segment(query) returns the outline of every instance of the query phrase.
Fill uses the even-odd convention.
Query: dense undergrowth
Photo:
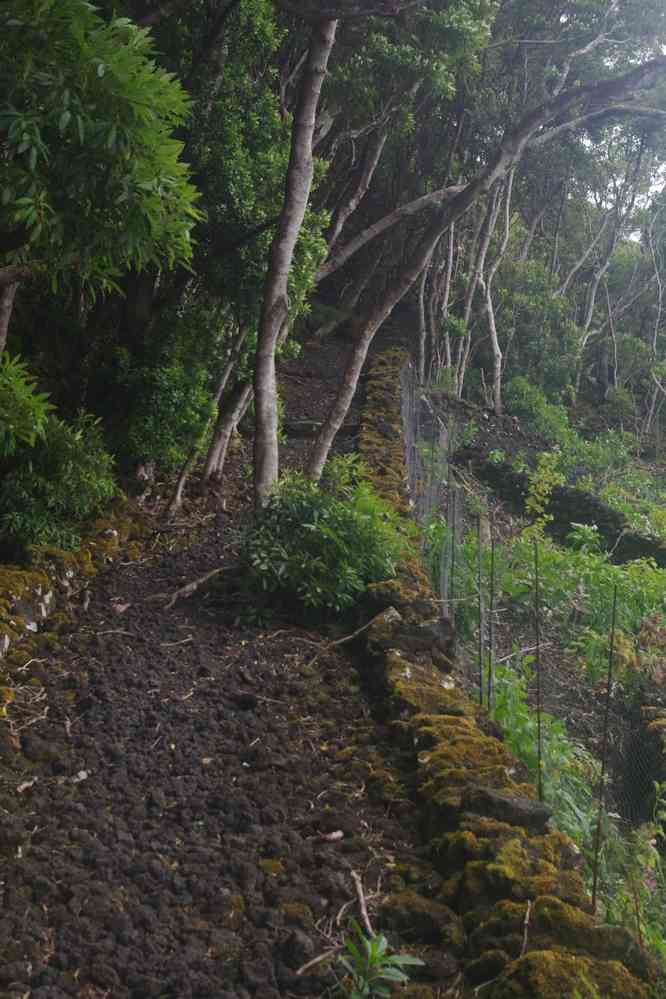
[[[615,812],[616,800],[607,776],[601,805],[602,761],[568,730],[565,720],[535,708],[536,658],[516,640],[507,656],[486,650],[479,663],[479,587],[483,593],[486,638],[491,615],[494,627],[501,618],[505,634],[534,635],[535,593],[538,573],[539,615],[542,638],[572,659],[601,730],[610,659],[612,697],[637,708],[666,675],[666,572],[648,557],[615,565],[594,523],[572,524],[565,544],[558,544],[545,534],[551,490],[565,482],[595,495],[624,515],[628,527],[661,539],[665,526],[663,469],[639,459],[644,443],[622,430],[609,429],[588,440],[570,424],[566,407],[550,402],[523,378],[516,378],[508,395],[523,426],[549,446],[513,460],[529,482],[524,521],[496,530],[493,544],[483,543],[478,516],[488,516],[488,498],[481,486],[466,478],[466,527],[455,532],[438,510],[433,510],[423,529],[424,558],[435,586],[446,574],[456,599],[452,607],[470,675],[483,685],[482,697],[513,753],[525,763],[553,811],[555,824],[574,839],[583,854],[590,888],[597,865],[599,916],[607,922],[627,926],[666,963],[665,787],[656,780],[640,825]],[[442,456],[433,455],[426,473],[442,477]],[[475,434],[475,425],[461,432],[463,447]],[[488,601],[491,590],[494,614],[489,613]]]

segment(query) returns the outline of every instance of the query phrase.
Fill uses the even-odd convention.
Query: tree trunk
[[[512,169],[509,174],[506,185],[504,229],[501,243],[496,256],[490,268],[485,287],[486,310],[488,317],[490,337],[493,356],[493,405],[496,417],[502,416],[502,367],[503,357],[497,329],[492,294],[492,285],[498,269],[507,250],[511,228],[511,206],[513,183],[515,173]]]
[[[423,269],[419,283],[418,300],[418,314],[419,320],[417,350],[417,371],[419,384],[423,386],[425,379],[427,340],[426,292],[426,287],[432,262],[432,254]]]
[[[330,233],[328,237],[329,252],[339,237],[348,219],[356,210],[367,192],[374,175],[388,137],[388,129],[384,128],[376,133],[373,137],[365,155],[362,172],[351,194],[335,213]]]
[[[429,228],[410,261],[391,285],[383,299],[369,310],[355,325],[357,336],[356,342],[349,356],[341,387],[316,440],[306,466],[306,474],[315,481],[319,480],[335,437],[349,410],[370,345],[378,329],[413,285],[427,264],[442,234],[441,227],[436,224]]]
[[[396,225],[404,219],[416,215],[428,208],[439,205],[445,201],[453,199],[466,189],[460,186],[443,187],[420,197],[399,207],[368,227],[331,254],[318,270],[315,280],[319,283],[340,269],[357,252],[369,242]]]
[[[337,314],[317,328],[314,335],[317,339],[323,339],[329,336],[346,322],[353,318],[360,300],[383,258],[383,250],[373,257],[369,266],[361,277],[344,295]]]
[[[228,447],[232,435],[247,409],[252,399],[253,389],[250,381],[238,383],[223,401],[219,411],[211,442],[206,459],[202,479],[204,486],[221,477]]]
[[[5,351],[10,320],[12,314],[14,301],[18,287],[18,282],[16,282],[0,287],[0,355]]]
[[[285,195],[277,232],[272,245],[259,326],[254,378],[256,413],[255,448],[254,452],[255,502],[258,507],[266,505],[271,488],[278,478],[278,402],[275,363],[276,346],[282,329],[288,319],[288,278],[296,244],[301,228],[309,198],[313,174],[312,144],[318,103],[331,51],[334,45],[337,21],[328,19],[313,25],[310,47],[301,85],[293,126],[290,160],[287,172]]]

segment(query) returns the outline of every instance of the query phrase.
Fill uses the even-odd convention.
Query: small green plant
[[[488,461],[494,464],[502,464],[506,459],[506,453],[501,449],[493,449],[488,452]]]
[[[526,474],[531,470],[527,460],[527,456],[525,451],[521,449],[516,454],[511,463],[512,469],[519,474]]]
[[[21,443],[33,447],[38,438],[43,436],[48,416],[53,407],[48,401],[48,395],[37,391],[35,380],[30,374],[25,364],[17,357],[11,357],[5,352],[0,363],[0,458],[7,458],[14,454]]]
[[[584,552],[601,552],[601,538],[597,524],[585,524],[572,522],[571,529],[566,538],[568,544],[573,550]]]
[[[555,448],[551,451],[545,451],[538,454],[536,467],[528,476],[529,488],[525,503],[526,513],[533,518],[533,527],[540,532],[554,517],[546,512],[553,490],[564,483],[566,477],[557,469],[560,456],[559,449]]]
[[[390,954],[387,938],[380,933],[368,938],[356,921],[351,920],[352,932],[345,938],[343,954],[337,959],[346,972],[346,977],[338,986],[339,994],[350,999],[366,999],[393,995],[393,986],[407,984],[410,978],[403,969],[407,967],[422,966],[425,962],[408,954]]]
[[[369,483],[362,478],[360,469],[347,460],[334,459],[320,486],[295,472],[284,476],[264,509],[249,526],[243,538],[242,558],[247,571],[246,584],[254,594],[273,594],[287,604],[300,604],[317,610],[341,612],[352,606],[368,584],[393,577],[400,559],[408,549],[407,528],[392,508],[375,494]]]
[[[80,522],[93,515],[116,494],[117,489],[113,474],[113,460],[104,447],[98,421],[86,414],[82,414],[70,425],[51,414],[47,419],[43,438],[37,440],[33,448],[25,445],[12,458],[12,467],[3,479],[0,488],[0,533],[7,541],[24,549],[30,545],[52,545],[68,548],[75,547],[80,541],[79,528]]]
[[[461,445],[468,448],[472,443],[479,430],[479,427],[477,423],[474,419],[470,419],[463,428],[461,435]]]

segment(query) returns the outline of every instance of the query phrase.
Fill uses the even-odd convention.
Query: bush
[[[123,463],[129,465],[151,460],[167,471],[173,471],[185,461],[193,445],[200,440],[213,414],[214,405],[208,386],[209,379],[207,370],[200,364],[188,365],[176,360],[169,361],[153,368],[141,366],[133,367],[127,355],[122,354],[120,380],[129,396],[128,413],[113,435],[116,452]]]
[[[370,485],[350,469],[349,461],[338,459],[330,463],[323,485],[315,484],[299,474],[291,473],[283,477],[268,503],[245,533],[242,549],[249,587],[254,593],[272,594],[289,604],[295,603],[319,610],[344,611],[353,605],[369,583],[390,578],[395,575],[397,564],[408,545],[397,516],[390,506],[375,495]]]
[[[0,362],[0,458],[6,458],[14,454],[21,444],[34,445],[38,437],[43,436],[49,412],[52,408],[46,394],[37,392],[35,382],[24,363],[18,358],[13,358],[5,353]]]
[[[81,414],[71,426],[53,415],[47,419],[43,438],[37,441],[33,449],[25,446],[17,453],[11,469],[5,476],[0,487],[0,530],[5,540],[24,549],[31,545],[53,545],[68,548],[75,547],[80,541],[78,524],[96,512],[116,494],[112,458],[104,448],[98,422],[86,414]]]
[[[549,402],[542,390],[523,376],[514,376],[507,385],[505,396],[506,403],[511,412],[527,420],[533,429],[550,443],[559,444],[564,447],[570,444],[574,432],[570,427],[567,411],[564,406]]]

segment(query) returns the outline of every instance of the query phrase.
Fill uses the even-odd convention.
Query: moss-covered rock
[[[456,953],[461,953],[466,941],[461,919],[447,906],[439,902],[427,898],[413,890],[407,890],[388,896],[383,902],[380,909],[380,924],[388,929],[399,931],[406,940],[441,945]]]
[[[454,634],[445,621],[446,635],[440,636],[436,605],[421,567],[407,561],[395,579],[369,588],[369,607],[380,616],[369,630],[368,652],[362,664],[393,720],[393,730],[413,753],[423,831],[430,848],[430,858],[443,878],[434,893],[396,873],[392,886],[400,889],[386,899],[381,914],[383,925],[457,951],[463,946],[466,978],[475,986],[482,985],[484,999],[554,999],[567,996],[580,999],[644,999],[655,968],[631,935],[622,929],[596,926],[580,874],[581,854],[567,836],[549,829],[548,810],[539,804],[522,766],[512,756],[480,711],[442,670],[449,670]],[[362,455],[373,472],[376,488],[404,513],[409,507],[404,488],[407,479],[400,428],[400,369],[406,357],[391,352],[376,361],[369,377],[361,437]],[[665,714],[662,709],[646,717],[655,738],[662,738]],[[429,999],[429,993],[414,985],[412,999]],[[442,639],[446,650],[445,662],[438,661]]]
[[[484,990],[487,999],[648,999],[648,990],[618,961],[605,962],[557,949],[530,952],[510,963],[497,981]]]

